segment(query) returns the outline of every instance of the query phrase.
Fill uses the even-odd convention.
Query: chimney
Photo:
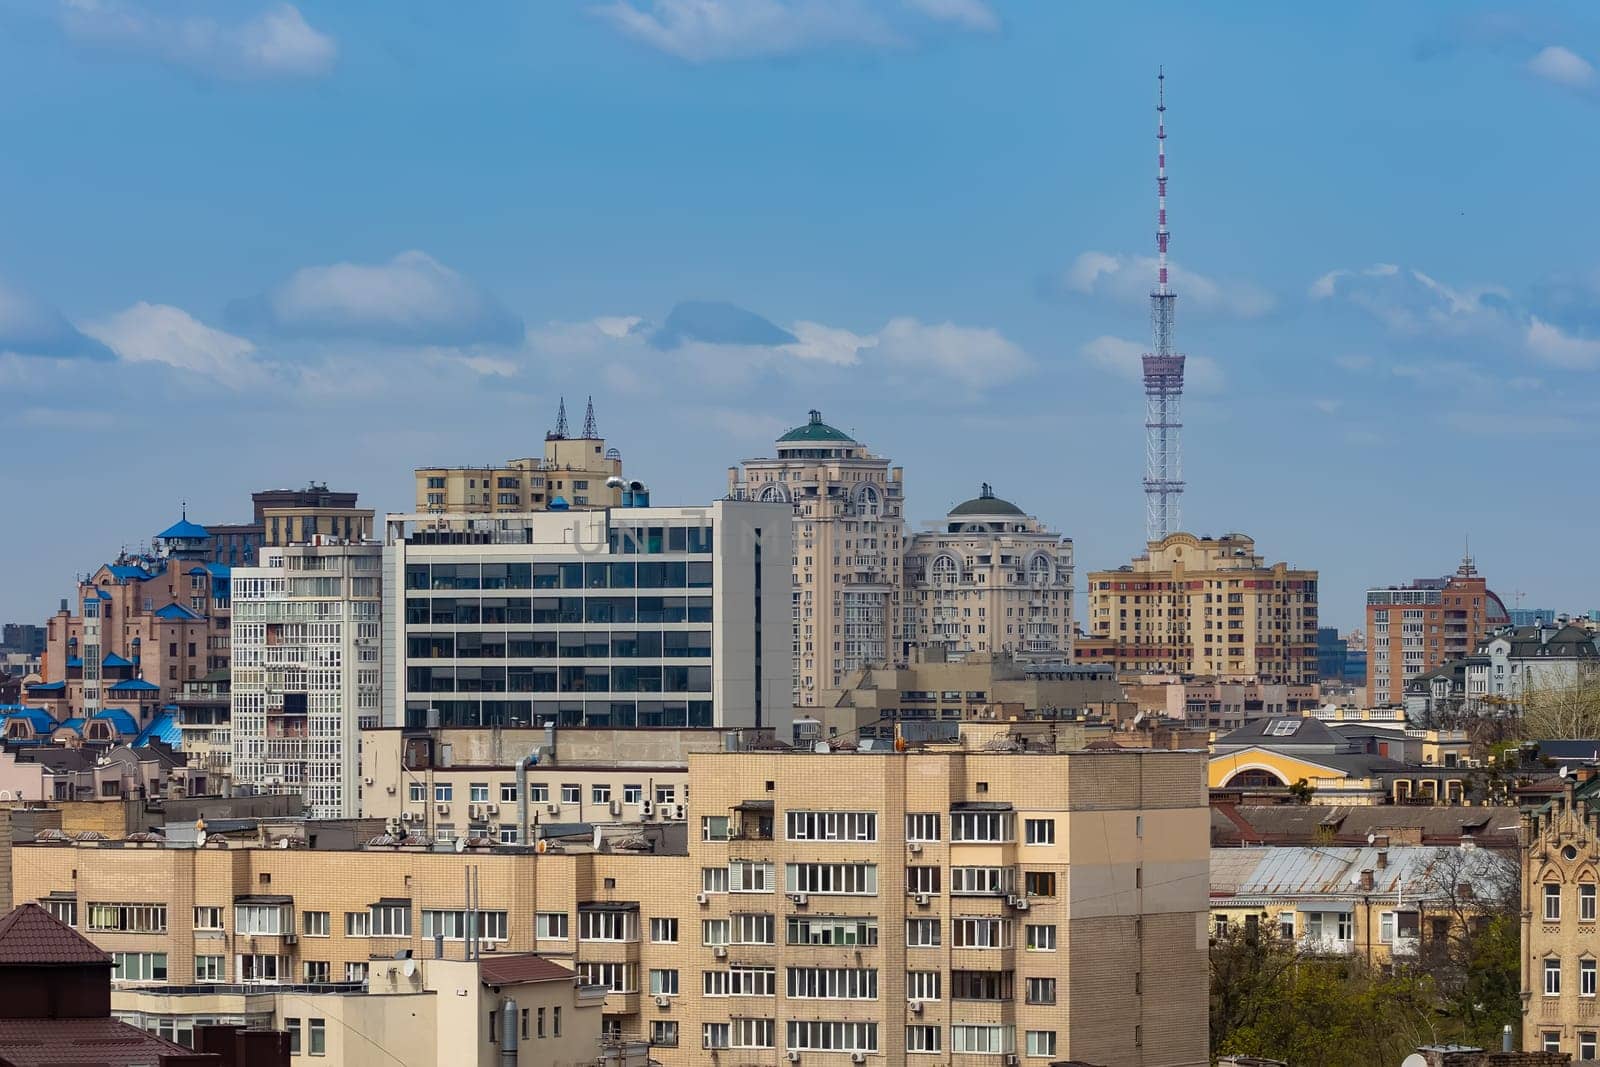
[[[1387,849],[1378,849],[1376,859],[1376,868],[1381,870],[1387,868],[1388,864],[1388,858]]]
[[[1371,892],[1374,888],[1374,871],[1371,869],[1365,869],[1360,872],[1360,889],[1364,892]]]

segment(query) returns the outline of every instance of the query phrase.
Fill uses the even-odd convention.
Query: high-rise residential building
[[[582,430],[576,437],[569,433],[563,399],[555,428],[546,434],[542,456],[514,459],[499,467],[428,467],[415,469],[416,511],[424,513],[476,514],[516,514],[566,508],[616,507],[624,503],[623,492],[645,494],[643,485],[616,485],[622,474],[621,454],[598,434],[591,399]]]
[[[1439,579],[1416,579],[1407,585],[1368,589],[1366,596],[1367,667],[1367,703],[1375,706],[1401,703],[1408,680],[1470,654],[1489,630],[1510,624],[1509,616],[1500,598],[1491,591],[1468,555],[1453,574]]]
[[[1050,530],[1015,504],[997,497],[986,482],[977,496],[956,505],[935,529],[911,537],[903,570],[907,644],[942,647],[947,653],[1006,652],[1021,660],[1070,662],[1073,636],[1073,547],[1070,539]]]
[[[15,652],[31,657],[39,657],[44,654],[46,647],[46,627],[34,624],[6,623],[0,631],[0,652]]]
[[[371,542],[354,542],[314,535],[306,541],[262,548],[260,566],[233,570],[235,606],[231,709],[232,771],[236,790],[302,795],[309,815],[324,818],[354,817],[360,813],[358,752],[361,721],[376,725],[380,714],[381,666],[382,546]]]
[[[394,988],[381,973],[405,958],[463,960],[477,941],[484,961],[535,950],[605,990],[601,1032],[650,1042],[650,1058],[670,1067],[724,1063],[1052,1063],[1195,1067],[1207,1063],[1208,816],[1202,751],[1040,751],[1001,723],[969,724],[947,745],[841,753],[741,751],[688,754],[686,803],[623,805],[624,816],[545,824],[534,847],[470,840],[460,856],[416,834],[394,833],[351,847],[269,848],[233,841],[226,847],[17,844],[15,898],[42,902],[119,958],[118,985],[248,983],[272,988],[337,975],[366,977],[374,993]],[[558,795],[584,779],[564,775],[560,759],[485,779]],[[471,907],[462,875],[476,869]],[[544,1048],[531,1036],[522,1055]]]
[[[787,505],[725,499],[702,507],[631,507],[483,516],[418,514],[388,516],[385,563],[385,725],[510,726],[539,724],[645,727],[771,726],[790,722],[792,629],[789,591],[794,525]]]
[[[824,422],[820,411],[812,410],[806,423],[783,434],[776,443],[776,457],[745,459],[741,468],[729,468],[729,488],[731,497],[789,504],[793,511],[792,622],[795,702],[802,706],[815,705],[822,690],[839,685],[848,671],[903,659],[902,574],[904,549],[903,472],[842,431]]]
[[[1092,572],[1088,579],[1091,628],[1096,637],[1112,639],[1116,670],[1125,673],[1174,673],[1292,684],[1314,684],[1317,680],[1318,572],[1265,561],[1250,537],[1236,532],[1213,538],[1177,533],[1149,544],[1147,552],[1117,570]]]
[[[260,546],[294,542],[297,527],[305,540],[318,533],[347,539],[366,539],[370,537],[372,512],[356,509],[357,493],[328,490],[327,485],[313,482],[303,489],[271,489],[252,493],[253,517],[250,523],[207,524],[208,538],[206,548],[210,561],[231,566],[247,566],[255,564]],[[363,515],[366,525],[361,527]]]

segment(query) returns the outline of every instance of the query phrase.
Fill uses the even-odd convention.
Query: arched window
[[[930,569],[930,575],[933,586],[951,586],[957,584],[960,580],[960,566],[954,557],[947,554],[940,554],[933,559]]]
[[[1052,575],[1052,565],[1048,556],[1041,554],[1037,554],[1030,559],[1028,566],[1028,575],[1030,584],[1037,586],[1042,586],[1050,584]]]
[[[786,489],[779,483],[768,483],[760,490],[758,499],[763,502],[788,502],[789,498]]]
[[[1225,783],[1225,787],[1250,789],[1259,788],[1282,788],[1287,784],[1273,772],[1259,768],[1253,768],[1237,773]]]
[[[881,515],[882,504],[881,497],[878,490],[870,484],[864,483],[857,487],[855,504],[859,514],[865,518],[874,519]]]

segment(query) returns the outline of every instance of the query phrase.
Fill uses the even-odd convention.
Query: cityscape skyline
[[[1324,624],[1359,626],[1366,587],[1450,573],[1469,534],[1480,570],[1503,597],[1579,612],[1600,597],[1557,553],[1522,552],[1532,516],[1547,539],[1577,538],[1600,515],[1582,495],[1550,508],[1565,481],[1556,457],[1591,418],[1600,286],[1583,235],[1564,221],[1595,149],[1566,135],[1593,107],[1593,27],[1558,8],[1498,19],[1442,7],[1346,17],[1265,12],[1244,36],[1177,8],[1154,27],[1117,13],[1029,11],[974,4],[840,7],[861,16],[820,27],[796,4],[775,24],[705,34],[662,2],[566,11],[482,10],[378,24],[331,4],[251,8],[218,30],[244,54],[253,35],[280,34],[273,57],[218,70],[181,47],[189,7],[158,16],[134,4],[115,33],[72,14],[5,10],[8,77],[38,92],[38,112],[5,127],[29,168],[0,171],[0,192],[29,205],[0,249],[0,369],[27,462],[6,465],[0,484],[53,521],[9,525],[4,543],[33,564],[7,582],[6,618],[41,622],[84,570],[172,523],[185,499],[197,522],[241,521],[250,490],[322,480],[382,511],[410,511],[412,468],[534,454],[561,397],[595,396],[602,431],[661,504],[705,504],[724,492],[726,468],[761,454],[812,406],[906,472],[907,533],[915,533],[985,483],[1069,538],[1085,571],[1123,563],[1141,547],[1139,354],[1148,347],[1149,78],[1162,63],[1171,81],[1182,239],[1172,272],[1185,306],[1187,532],[1249,534],[1271,558],[1321,571]]]

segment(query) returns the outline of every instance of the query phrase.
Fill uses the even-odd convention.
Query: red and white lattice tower
[[[1181,406],[1185,357],[1173,350],[1174,314],[1176,295],[1169,286],[1167,255],[1169,238],[1166,203],[1167,187],[1164,114],[1164,71],[1158,73],[1158,226],[1157,230],[1158,282],[1150,297],[1154,350],[1142,357],[1146,412],[1146,460],[1143,484],[1146,500],[1146,540],[1158,541],[1181,528],[1181,495],[1184,489],[1181,459]]]

